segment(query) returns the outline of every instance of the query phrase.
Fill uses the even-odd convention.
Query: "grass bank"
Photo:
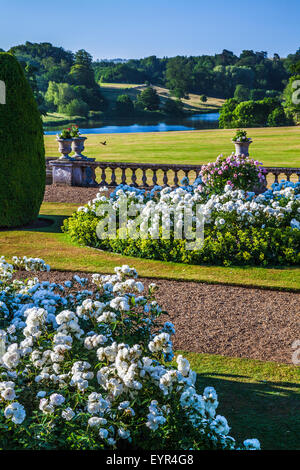
[[[146,85],[142,85],[118,83],[105,83],[101,82],[100,84],[102,93],[112,107],[120,94],[128,94],[132,100],[135,101],[140,93],[147,88]],[[220,98],[208,97],[206,102],[201,102],[199,94],[189,93],[186,98],[181,99],[184,111],[190,113],[198,113],[217,112],[225,102],[225,100]],[[159,96],[161,105],[163,105],[167,99],[176,99],[171,95],[170,90],[164,87],[153,86]]]
[[[232,128],[224,130],[206,130],[170,132],[117,134],[91,134],[87,135],[85,154],[90,157],[94,157],[98,160],[120,162],[153,163],[171,163],[200,164],[214,161],[220,153],[230,154],[234,149],[231,139],[233,132]],[[263,162],[264,166],[300,167],[300,127],[283,127],[279,128],[257,128],[247,130],[254,141],[250,149],[251,156]],[[55,136],[45,136],[46,157],[59,156]],[[107,141],[105,147],[99,142]]]
[[[77,204],[45,203],[41,206],[40,217],[49,218],[53,221],[52,225],[36,229],[23,229],[4,231],[0,231],[0,255],[10,258],[14,255],[23,256],[21,255],[40,257],[44,259],[51,265],[52,269],[59,270],[112,273],[115,267],[124,264],[129,264],[137,269],[141,277],[147,277],[186,280],[191,280],[200,282],[217,283],[246,286],[253,286],[265,288],[300,290],[300,268],[286,268],[238,267],[202,266],[142,259],[130,257],[75,245],[66,234],[61,233],[60,227],[64,218],[72,213],[77,208]]]
[[[259,438],[263,450],[300,450],[300,416],[299,412],[300,402],[300,378],[299,367],[295,366],[247,359],[226,357],[214,355],[183,352],[182,354],[189,359],[193,370],[197,371],[197,388],[201,393],[206,386],[214,386],[219,397],[218,413],[226,417],[231,427],[230,433],[240,442],[246,438]]]

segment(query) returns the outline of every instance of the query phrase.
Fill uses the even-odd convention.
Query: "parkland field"
[[[219,154],[231,154],[234,149],[231,139],[234,133],[233,129],[220,130],[207,130],[170,132],[117,134],[89,134],[85,147],[85,155],[104,161],[121,162],[152,163],[199,164],[214,161]],[[266,166],[300,167],[300,127],[259,128],[248,129],[248,134],[253,140],[250,150],[250,155],[260,161]],[[45,136],[46,157],[58,157],[56,136]],[[106,145],[100,143],[106,141]]]

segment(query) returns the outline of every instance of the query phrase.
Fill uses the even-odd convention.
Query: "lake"
[[[203,114],[195,114],[191,116],[179,119],[174,119],[166,120],[163,122],[140,121],[139,123],[133,122],[129,120],[122,120],[118,123],[88,122],[85,127],[80,127],[80,132],[83,134],[99,134],[122,133],[158,132],[181,131],[218,128],[219,113],[207,113]],[[50,127],[44,129],[45,135],[56,135],[61,127],[56,128]],[[67,127],[65,124],[64,128]]]

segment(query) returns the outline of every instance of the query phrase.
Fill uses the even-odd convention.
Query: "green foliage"
[[[300,74],[291,77],[283,93],[283,95],[285,102],[285,107],[288,113],[296,122],[299,121],[300,107]]]
[[[138,105],[139,105],[144,109],[150,111],[155,111],[159,109],[160,101],[160,99],[155,89],[151,87],[148,87],[139,94],[137,100]]]
[[[21,66],[11,54],[0,53],[0,79],[6,83],[6,105],[0,105],[0,133],[1,147],[0,170],[0,226],[7,227],[22,225],[34,220],[38,215],[43,198],[45,186],[45,156],[42,123],[32,91],[26,79]]]
[[[30,85],[34,95],[34,97],[38,105],[38,108],[41,114],[45,115],[46,113],[46,106],[43,94],[39,91],[36,77],[37,67],[32,65],[28,64],[27,65],[26,62],[19,61],[24,70],[25,74],[25,76]]]
[[[277,98],[264,98],[263,100],[255,101],[250,100],[239,103],[235,100],[229,100],[222,106],[220,115],[219,126],[221,128],[246,127],[260,127],[268,125],[272,122],[279,122],[281,123],[276,125],[286,125],[287,121],[283,108],[280,102]],[[273,114],[272,114],[276,108],[278,110]]]
[[[78,65],[83,66],[87,68],[91,68],[93,59],[91,55],[86,51],[83,49],[81,49],[77,51],[75,55],[75,64]]]
[[[233,98],[229,98],[224,104],[221,108],[220,112],[219,123],[219,127],[222,128],[226,128],[235,127],[231,125],[232,123],[233,117],[233,113],[235,109],[238,104],[238,101]]]
[[[173,93],[177,98],[183,98],[188,92],[191,88],[192,66],[188,59],[184,57],[177,56],[173,58],[169,59],[166,69],[166,82],[167,86]]]
[[[242,230],[235,226],[223,231],[214,226],[205,228],[205,235],[204,244],[201,250],[186,250],[186,240],[169,239],[124,239],[120,238],[100,240],[96,235],[96,227],[99,219],[93,215],[82,212],[75,212],[71,218],[65,220],[63,229],[69,234],[72,240],[80,244],[94,247],[130,256],[191,264],[206,264],[230,266],[235,265],[269,266],[284,265],[296,265],[300,263],[299,245],[300,241],[300,230],[289,228],[270,228],[266,229],[252,227]]]
[[[181,101],[179,100],[167,99],[164,104],[162,109],[165,114],[175,116],[182,116],[184,113],[183,109],[183,105]]]
[[[240,102],[248,100],[250,96],[250,90],[246,86],[239,84],[238,84],[235,89],[234,96],[235,99]]]
[[[95,75],[96,81],[106,82],[113,83],[130,83],[143,84],[146,79],[146,75],[142,72],[133,67],[126,64],[102,63],[95,65]]]
[[[222,96],[228,98],[233,96],[236,88],[239,85],[249,88],[253,88],[255,80],[255,75],[253,70],[249,67],[241,66],[243,67],[231,66],[218,66],[213,69],[215,75],[215,79],[217,84],[217,92],[218,96]]]
[[[71,84],[76,85],[80,85],[84,86],[88,88],[92,88],[96,86],[93,70],[90,68],[83,65],[76,64],[71,68],[69,76]]]
[[[83,100],[79,99],[73,99],[65,106],[64,111],[68,116],[79,116],[88,117],[89,113],[89,106]]]
[[[180,98],[185,96],[189,93],[200,93],[204,95],[225,98],[230,98],[234,96],[237,85],[242,85],[250,90],[250,95],[242,99],[262,100],[265,96],[273,97],[282,92],[290,74],[298,74],[300,55],[299,50],[294,54],[290,54],[286,59],[282,59],[275,53],[273,58],[268,58],[266,52],[262,51],[245,50],[238,56],[227,50],[223,50],[220,54],[185,57],[181,56],[160,59],[155,56],[151,56],[141,59],[106,61],[92,62],[92,56],[83,49],[73,53],[47,43],[38,44],[27,42],[23,45],[15,46],[10,50],[25,67],[29,66],[34,72],[35,78],[34,91],[41,111],[53,111],[52,107],[47,108],[49,102],[42,103],[42,96],[47,90],[50,81],[58,83],[64,83],[95,88],[95,82],[129,83],[162,85],[170,88],[174,96]],[[76,96],[76,99],[81,99],[90,105],[83,97]],[[29,78],[33,85],[32,74]],[[251,95],[251,90],[257,91]]]
[[[247,136],[247,131],[242,129],[237,129],[237,130],[235,134],[232,139],[233,142],[237,142],[235,141],[242,142],[246,142],[252,139],[248,137]]]
[[[89,110],[98,111],[106,109],[107,104],[101,93],[99,85],[97,85],[93,88],[87,88],[83,85],[77,86],[66,83],[61,83],[49,82],[48,90],[45,95],[45,99],[49,110],[58,112],[63,114],[72,115],[76,108],[79,110],[77,115],[83,116],[87,116]]]
[[[266,91],[263,89],[252,89],[250,92],[250,97],[247,98],[254,101],[255,101],[263,99],[266,95]]]
[[[215,163],[202,166],[200,174],[205,185],[212,193],[220,194],[223,193],[225,186],[228,185],[235,189],[241,189],[245,191],[254,191],[265,186],[264,169],[260,166],[259,162],[244,156],[239,156],[231,155],[228,157],[220,155],[217,159]],[[236,138],[241,142],[248,142],[250,139],[245,136],[245,139],[238,137]],[[246,131],[238,131],[236,135],[240,134]]]
[[[118,96],[116,103],[116,112],[121,116],[125,116],[132,115],[134,111],[134,105],[129,95],[125,94],[122,94]]]
[[[288,119],[286,115],[282,106],[274,109],[269,115],[267,121],[267,125],[273,127],[282,126],[286,126],[291,124],[291,120]]]
[[[72,139],[71,130],[71,128],[65,128],[67,129],[62,129],[60,133],[58,135],[60,139]]]

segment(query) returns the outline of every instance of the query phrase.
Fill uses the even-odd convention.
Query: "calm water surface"
[[[206,114],[195,114],[186,118],[178,120],[170,120],[163,122],[148,122],[138,123],[126,120],[121,121],[115,124],[96,122],[87,122],[85,127],[80,127],[80,132],[83,134],[98,134],[121,133],[161,132],[194,130],[203,129],[217,128],[218,126],[219,113],[208,113]],[[62,128],[68,126],[64,126],[55,128],[45,128],[44,134],[48,135],[55,135]]]

